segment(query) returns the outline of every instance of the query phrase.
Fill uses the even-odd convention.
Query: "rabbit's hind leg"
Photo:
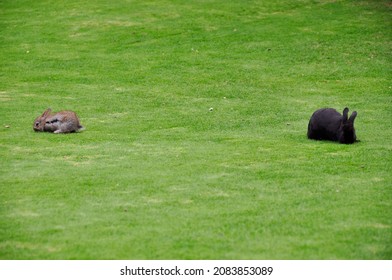
[[[60,123],[57,128],[57,129],[54,130],[54,133],[58,134],[59,133],[63,133],[67,132],[67,129],[66,124],[62,123]]]

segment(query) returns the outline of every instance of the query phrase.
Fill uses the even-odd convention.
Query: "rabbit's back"
[[[53,116],[57,119],[62,122],[68,122],[72,123],[79,124],[79,119],[75,112],[71,111],[61,111],[59,112],[58,112]]]
[[[308,135],[307,133],[309,139],[323,140],[327,140],[338,141],[338,133],[341,121],[342,115],[333,108],[325,108],[315,111],[312,115],[308,125]]]
[[[55,127],[57,122],[58,128],[59,129],[54,132],[61,133],[74,132],[79,131],[82,127],[80,123],[79,119],[75,112],[71,111],[60,111],[53,116],[52,122]]]

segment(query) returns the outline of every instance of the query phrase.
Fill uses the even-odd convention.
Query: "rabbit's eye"
[[[37,122],[36,121],[35,126],[39,126],[39,122]]]

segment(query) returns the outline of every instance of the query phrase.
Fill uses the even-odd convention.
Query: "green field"
[[[388,259],[392,259],[392,1],[286,0],[198,1],[164,0],[146,1],[126,0],[110,1],[0,0],[0,259]],[[308,120],[313,112],[322,107],[332,107],[341,112],[345,106],[359,113],[355,125],[359,142],[352,145],[308,140],[306,136]],[[56,111],[66,109],[76,111],[87,130],[80,133],[66,134],[35,133],[32,128],[33,120],[48,107]]]

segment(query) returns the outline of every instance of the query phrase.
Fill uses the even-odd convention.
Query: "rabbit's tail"
[[[85,127],[81,125],[78,125],[77,133],[78,132],[80,132],[85,130]]]

